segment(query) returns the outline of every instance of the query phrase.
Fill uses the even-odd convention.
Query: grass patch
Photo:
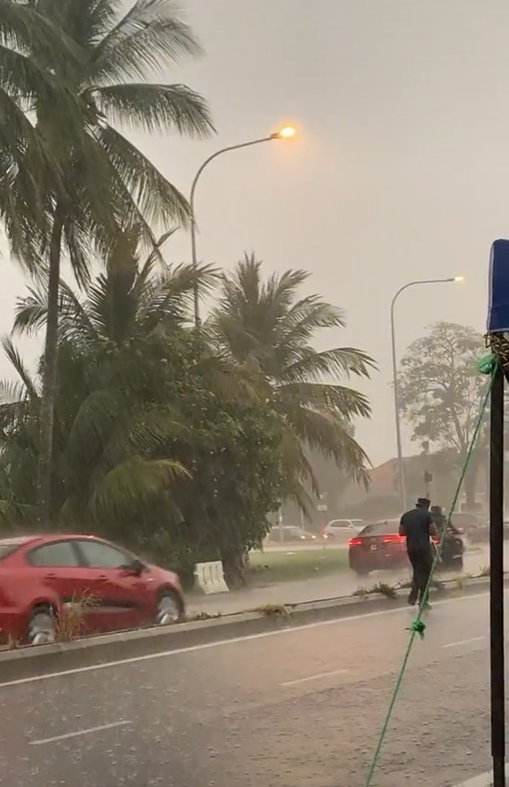
[[[251,553],[251,584],[258,585],[263,585],[282,582],[302,580],[324,576],[348,569],[348,551],[343,549],[301,550],[293,552],[289,548],[288,552],[281,552]]]

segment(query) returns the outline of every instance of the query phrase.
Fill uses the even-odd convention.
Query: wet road
[[[0,686],[0,784],[28,787],[60,785],[87,787],[120,787],[124,785],[181,787],[363,787],[363,776],[387,707],[391,689],[405,649],[412,612],[404,609],[203,647],[124,664]],[[489,768],[487,662],[487,595],[437,603],[429,616],[425,641],[416,641],[373,787],[402,787],[414,782],[423,787],[448,787]]]

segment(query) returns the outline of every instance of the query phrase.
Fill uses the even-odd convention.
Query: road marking
[[[467,780],[459,784],[455,785],[455,787],[493,787],[493,775],[491,771],[485,773]],[[509,765],[506,765],[506,779],[509,775]]]
[[[57,742],[69,739],[83,736],[112,729],[123,726],[132,725],[131,721],[124,720],[103,725],[93,727],[48,738],[31,741],[29,741],[29,745],[35,746],[39,746]]]
[[[328,677],[336,676],[341,674],[345,674],[349,670],[343,669],[333,671],[314,675],[313,675],[298,679],[281,683],[281,687],[288,687],[312,681],[322,679]]]
[[[3,682],[0,681],[0,689],[12,687],[75,675],[99,671],[133,664],[221,647],[273,637],[289,635],[303,631],[333,625],[337,625],[391,615],[408,614],[408,608],[404,607],[360,614],[338,619],[323,621],[272,631],[265,632],[195,645],[124,659],[90,665],[84,667],[71,669]],[[434,609],[440,606],[483,598],[489,596],[489,592],[485,592],[433,602]]]
[[[454,642],[442,645],[442,648],[446,649],[451,648],[458,647],[469,644],[475,642],[483,641],[487,638],[484,636],[477,636],[479,637],[474,637]]]

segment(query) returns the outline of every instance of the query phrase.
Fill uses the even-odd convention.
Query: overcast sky
[[[391,391],[389,308],[392,295],[402,285],[414,279],[465,275],[465,283],[414,288],[402,295],[397,312],[397,339],[400,352],[432,322],[445,319],[465,323],[484,331],[489,247],[496,237],[509,237],[509,55],[507,51],[508,0],[322,0],[186,0],[187,14],[207,53],[203,59],[168,74],[168,81],[183,81],[209,98],[218,134],[208,142],[185,142],[177,138],[138,140],[160,169],[187,194],[194,174],[204,159],[219,147],[255,139],[291,122],[300,130],[297,140],[274,142],[225,155],[213,163],[202,177],[196,199],[200,259],[230,268],[245,250],[254,250],[269,271],[303,267],[313,273],[310,288],[347,311],[348,328],[320,338],[320,343],[355,345],[369,352],[379,363],[380,371],[366,387],[374,410],[372,422],[358,425],[357,435],[376,464],[396,454]],[[21,277],[5,259],[0,305],[0,331],[10,329],[14,299],[23,289]],[[168,247],[168,260],[189,260],[189,237],[182,231]],[[0,360],[0,374],[8,373],[8,365]]]

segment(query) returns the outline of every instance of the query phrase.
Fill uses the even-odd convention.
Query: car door
[[[80,557],[72,539],[60,539],[53,542],[47,542],[27,552],[26,559],[37,582],[35,586],[47,588],[48,593],[47,598],[34,599],[34,603],[41,601],[57,602],[58,606],[65,610],[73,612],[72,621],[68,621],[66,625],[73,625],[73,635],[85,633],[91,630],[93,623],[90,605],[87,605],[87,598],[90,594],[88,575],[88,569],[84,568],[80,561]]]
[[[87,567],[89,582],[96,603],[93,612],[98,630],[103,631],[123,630],[138,627],[150,621],[156,601],[151,597],[149,577],[144,573],[138,575],[126,568],[133,560],[132,555],[118,547],[98,539],[77,539],[75,543],[83,562]]]

